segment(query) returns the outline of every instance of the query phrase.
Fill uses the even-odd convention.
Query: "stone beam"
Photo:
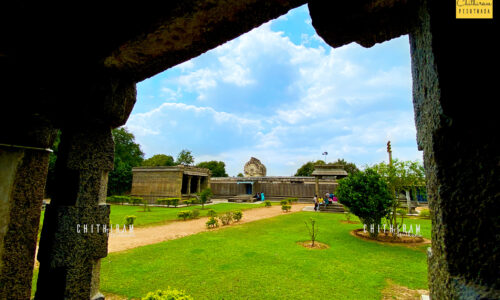
[[[264,23],[286,13],[291,9],[306,3],[306,0],[244,0],[240,1],[226,0],[218,0],[210,1],[196,0],[194,1],[181,1],[169,11],[165,12],[165,16],[155,24],[150,29],[128,40],[120,45],[108,56],[104,60],[104,67],[113,72],[125,74],[137,82],[154,75],[178,64],[188,60],[239,36]]]
[[[327,43],[333,47],[339,47],[348,43],[355,42],[365,47],[370,47],[378,43],[409,33],[415,19],[415,14],[420,0],[360,0],[338,1],[311,0],[308,5],[312,20],[312,24],[316,31]]]

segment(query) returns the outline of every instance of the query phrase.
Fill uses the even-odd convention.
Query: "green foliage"
[[[282,206],[282,211],[285,212],[289,212],[291,210],[292,206],[290,205],[282,205],[281,208]]]
[[[171,199],[165,198],[160,198],[162,199],[158,199],[156,200],[157,204],[163,205],[167,205],[168,208],[171,204]]]
[[[294,176],[312,176],[312,174],[314,170],[314,165],[322,165],[326,163],[323,160],[319,160],[315,162],[311,161],[304,164],[299,168]]]
[[[284,204],[290,204],[290,205],[294,203],[298,202],[298,198],[290,197],[292,198],[284,198],[286,199],[283,199],[287,201],[288,202]]]
[[[244,177],[244,174],[240,173],[239,174],[238,172],[237,177]]]
[[[360,171],[340,180],[336,193],[339,200],[343,205],[347,206],[352,213],[359,217],[361,221],[368,225],[374,224],[376,226],[381,223],[381,219],[389,213],[392,201],[391,194],[388,189],[387,185],[380,175],[373,170],[368,168],[364,172]],[[373,238],[377,236],[378,232],[369,232]]]
[[[238,210],[238,211],[233,212],[233,218],[235,222],[239,222],[242,218],[243,214],[242,215],[242,211]]]
[[[209,170],[211,171],[211,176],[214,177],[228,177],[228,175],[226,172],[225,167],[225,163],[221,161],[209,161],[207,162],[201,162],[196,165],[197,167],[210,169]]]
[[[130,203],[134,205],[138,205],[143,203],[143,198],[139,197],[132,196],[131,198],[130,196]]]
[[[213,216],[212,215],[206,223],[207,228],[214,228],[219,226],[219,222],[218,219],[217,219]]]
[[[123,127],[121,128],[113,129],[112,133],[115,145],[114,169],[109,173],[108,180],[108,195],[123,194],[130,191],[132,183],[132,167],[140,166],[142,163],[144,154],[141,150],[139,144],[135,143],[135,137]]]
[[[208,202],[213,195],[213,194],[210,188],[204,188],[199,194],[199,198],[202,205],[202,209],[204,209],[204,204]]]
[[[200,214],[200,210],[196,208],[192,210],[191,213],[191,218],[194,219],[198,218]]]
[[[192,200],[190,199],[188,200],[183,200],[183,202],[186,206],[190,206],[192,204]]]
[[[194,159],[190,150],[184,149],[178,154],[176,164],[191,165],[194,161]]]
[[[264,201],[265,207],[271,207],[272,205],[272,204],[270,200],[266,200]]]
[[[289,204],[288,200],[284,199],[280,201],[281,206],[282,205],[286,205]]]
[[[143,161],[142,165],[145,166],[175,166],[175,162],[173,157],[169,155],[161,154],[157,154]]]
[[[129,203],[130,201],[130,197],[125,195],[114,195],[106,198],[106,202],[108,203],[112,203],[117,204],[119,203],[123,205],[125,203]]]
[[[150,209],[149,202],[145,200],[143,200],[141,198],[141,200],[143,204],[143,211],[146,212],[151,212],[151,207]]]
[[[173,289],[172,290],[169,286],[167,290],[158,290],[154,292],[149,292],[146,296],[141,298],[143,300],[193,300],[193,297],[190,296],[185,293],[185,291]]]
[[[345,216],[347,221],[349,222],[352,216],[352,214],[349,208],[350,207],[344,206]]]
[[[219,217],[220,220],[223,226],[228,225],[233,221],[233,213],[231,212],[226,212],[226,213],[220,216]]]
[[[424,209],[420,211],[419,216],[419,217],[429,219],[430,217],[430,210],[428,209]]]
[[[183,210],[185,211],[180,211],[177,213],[177,217],[180,218],[182,218],[184,221],[189,218],[192,218],[192,211],[188,210]]]
[[[131,225],[132,227],[135,221],[136,217],[137,216],[131,215],[125,217],[125,227],[126,225],[129,229]]]
[[[173,198],[169,199],[171,200],[171,205],[174,205],[172,206],[177,207],[179,203],[179,198]]]
[[[217,216],[217,212],[213,209],[209,209],[207,212],[207,216],[211,217],[215,217]]]
[[[316,220],[312,218],[310,218],[310,222],[305,221],[305,224],[308,230],[310,238],[311,238],[311,246],[315,247],[314,246],[314,244],[317,238],[318,231],[318,227],[316,223]]]

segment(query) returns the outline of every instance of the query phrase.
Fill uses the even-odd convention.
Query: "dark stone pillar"
[[[33,125],[33,127],[13,126],[1,126],[0,131],[0,188],[0,299],[29,299],[31,295],[31,285],[40,215],[48,167],[49,152],[46,148],[51,146],[54,136],[54,130],[45,124],[37,122],[30,123],[30,120],[24,120],[25,124]]]
[[[190,195],[191,195],[191,184],[192,176],[190,175],[188,175],[187,191],[187,194]]]
[[[455,2],[431,1],[420,8],[418,25],[410,35],[413,83],[413,96],[419,148],[423,150],[430,210],[432,215],[432,247],[428,254],[429,286],[432,299],[500,299],[500,280],[499,271],[500,219],[498,215],[500,199],[500,143],[498,110],[493,107],[497,97],[497,77],[490,72],[493,65],[498,65],[499,50],[494,37],[499,34],[493,29],[494,20],[455,20]]]
[[[100,259],[107,255],[107,244],[108,236],[103,230],[103,225],[109,226],[109,206],[105,204],[108,172],[113,169],[114,144],[109,126],[86,126],[82,124],[79,128],[65,128],[62,133],[58,159],[56,163],[56,192],[51,204],[47,206],[38,255],[40,263],[40,269],[37,288],[36,299],[92,299],[100,297],[99,290],[99,269]]]
[[[197,179],[197,193],[200,193],[201,191],[201,176],[198,176]]]

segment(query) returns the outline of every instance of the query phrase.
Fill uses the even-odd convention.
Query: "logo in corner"
[[[493,19],[493,0],[456,0],[456,19]]]

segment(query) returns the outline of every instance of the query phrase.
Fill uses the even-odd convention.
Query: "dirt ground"
[[[133,234],[125,233],[115,233],[109,236],[108,247],[108,253],[122,251],[146,245],[158,243],[163,241],[175,239],[205,231],[212,231],[227,227],[272,217],[284,214],[281,209],[281,206],[266,207],[246,210],[243,211],[243,217],[239,222],[226,226],[221,226],[215,229],[207,229],[205,224],[208,219],[207,217],[192,220],[182,221],[178,221],[164,225],[141,228],[134,228]],[[311,205],[309,204],[293,204],[291,213],[301,211],[303,207]]]

